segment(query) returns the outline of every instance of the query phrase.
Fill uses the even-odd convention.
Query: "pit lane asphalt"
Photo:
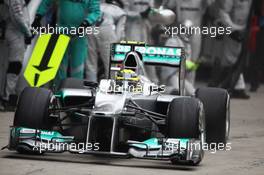
[[[216,174],[220,174],[259,175],[264,175],[264,86],[256,93],[251,93],[251,100],[231,100],[231,139],[228,141],[232,143],[232,151],[219,151],[214,154],[206,152],[205,157],[200,166],[195,167],[183,166],[172,166],[169,162],[132,159],[109,158],[101,157],[97,157],[90,155],[80,155],[67,153],[59,154],[46,154],[42,156],[34,156],[20,155],[15,152],[11,152],[7,150],[0,151],[0,175],[29,175],[50,174],[55,175],[59,174],[82,175],[128,175],[137,175],[142,174],[151,175],[160,174],[158,175],[183,174],[207,175]],[[8,141],[9,125],[12,125],[13,113],[0,113],[0,147],[5,146]]]

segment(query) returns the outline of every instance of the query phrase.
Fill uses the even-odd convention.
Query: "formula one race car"
[[[203,145],[213,143],[226,143],[228,138],[230,125],[229,102],[229,95],[225,90],[214,88],[202,88],[197,90],[195,96],[184,96],[184,86],[185,60],[183,48],[162,47],[152,46],[140,43],[123,42],[111,44],[110,70],[109,78],[101,80],[99,84],[92,82],[70,78],[63,81],[56,93],[44,88],[26,87],[20,96],[13,124],[10,130],[10,140],[7,149],[26,154],[41,154],[47,152],[65,152],[114,156],[120,156],[145,159],[168,160],[175,164],[198,165],[203,158],[204,152]],[[179,70],[180,74],[178,95],[163,94],[165,87],[151,82],[146,75],[144,65],[169,66]]]

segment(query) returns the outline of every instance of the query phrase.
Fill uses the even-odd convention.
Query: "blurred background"
[[[99,33],[90,34],[81,38],[79,36],[70,43],[72,51],[68,53],[68,63],[64,67],[66,74],[61,79],[68,77],[83,78],[97,82],[108,76],[110,44],[121,40],[140,41],[152,45],[179,47],[184,47],[187,60],[186,93],[190,95],[194,93],[197,86],[221,87],[228,90],[232,98],[249,99],[248,91],[256,92],[264,80],[263,72],[264,58],[262,46],[264,41],[264,0],[258,0],[100,0],[93,0],[87,4],[86,0],[66,0],[75,3],[81,4],[80,12],[84,7],[88,8],[77,17],[76,6],[66,8],[61,1],[43,0],[0,0],[0,111],[7,111],[15,109],[17,97],[28,84],[23,77],[23,73],[31,54],[38,36],[32,33],[31,27],[49,26],[64,26],[86,27],[90,26],[98,27]],[[163,84],[176,89],[178,71],[170,68],[156,67],[145,67],[150,79],[158,84]],[[201,29],[205,27],[230,28],[230,33],[213,35],[201,33],[189,33],[179,32],[173,35],[169,34],[166,29],[179,28],[182,26],[186,28],[198,27]],[[95,9],[100,6],[100,15]],[[88,18],[83,17],[88,12]]]

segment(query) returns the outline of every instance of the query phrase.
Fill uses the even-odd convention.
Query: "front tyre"
[[[190,139],[194,142],[199,142],[200,146],[197,150],[195,149],[192,153],[193,158],[190,162],[185,162],[182,164],[193,165],[198,165],[201,161],[203,157],[204,153],[202,149],[202,146],[205,140],[205,134],[204,136],[205,128],[205,122],[202,103],[198,99],[187,97],[182,97],[176,98],[170,103],[168,110],[167,117],[167,134],[168,138],[183,138]],[[175,159],[171,159],[172,164],[181,164],[180,160]]]
[[[51,119],[50,121],[49,112],[49,106],[50,106],[53,95],[53,94],[50,90],[42,88],[34,88],[28,87],[24,89],[19,98],[17,109],[15,113],[14,121],[13,125],[16,127],[22,127],[36,129],[43,129],[48,130],[52,128]]]
[[[24,89],[19,98],[17,109],[15,113],[15,115],[13,125],[16,127],[21,127],[25,128],[36,129],[51,130],[54,124],[50,116],[49,109],[50,105],[52,104],[52,100],[55,98],[50,90],[42,88],[34,88],[28,87]],[[43,153],[33,149],[32,147],[28,145],[23,143],[19,143],[19,144],[15,146],[17,151],[18,152],[22,154],[36,154],[38,155]]]

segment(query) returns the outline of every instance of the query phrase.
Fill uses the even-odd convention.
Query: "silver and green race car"
[[[150,46],[142,43],[126,43],[112,43],[110,62],[110,74],[108,79],[104,79],[97,83],[70,78],[63,81],[58,89],[54,92],[48,89],[32,87],[25,88],[20,96],[13,124],[10,128],[10,137],[8,149],[17,151],[24,154],[42,154],[46,152],[64,152],[113,156],[118,156],[130,158],[150,159],[170,161],[175,164],[197,165],[202,161],[204,154],[203,145],[213,143],[226,143],[228,138],[230,125],[229,96],[226,90],[214,88],[205,88],[197,89],[195,96],[184,96],[185,59],[183,48]],[[177,95],[164,94],[165,86],[155,84],[147,78],[144,65],[169,66],[179,70],[179,88]]]

